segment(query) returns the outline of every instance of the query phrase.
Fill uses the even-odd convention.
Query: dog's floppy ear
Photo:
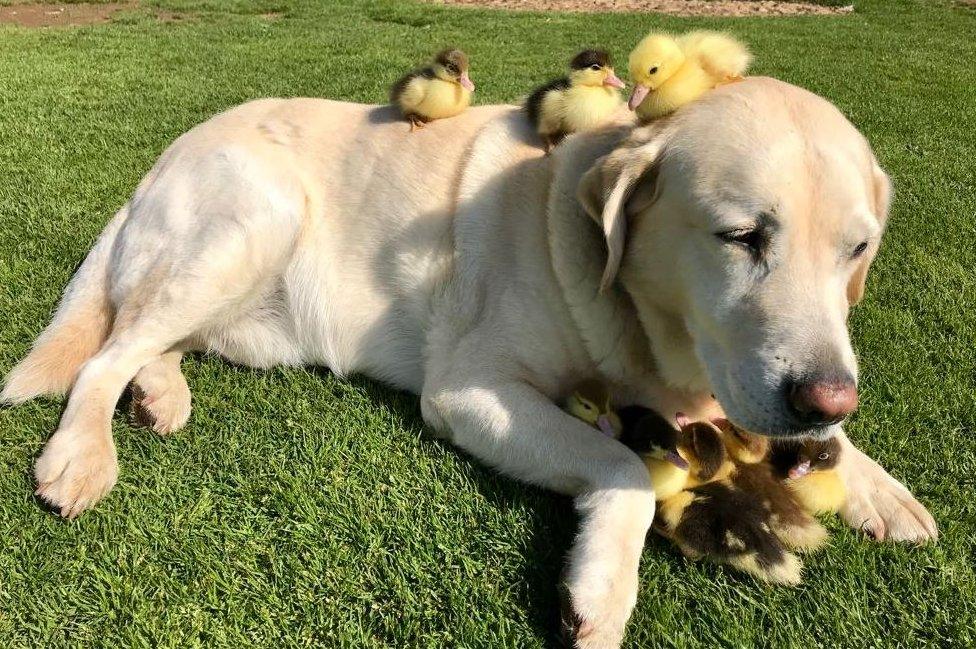
[[[666,138],[660,131],[649,140],[638,145],[628,144],[600,158],[583,176],[578,186],[577,197],[584,209],[602,228],[607,247],[607,260],[601,283],[601,291],[606,290],[615,279],[622,261],[628,225],[627,220],[628,212],[635,213],[649,206],[657,196],[656,185],[657,167],[663,151]]]
[[[892,197],[892,184],[886,173],[880,167],[872,158],[872,175],[871,179],[873,196],[873,211],[883,230],[886,225]],[[876,240],[863,255],[862,259],[851,278],[847,288],[847,296],[849,304],[855,305],[863,298],[868,270],[877,252],[880,240]]]

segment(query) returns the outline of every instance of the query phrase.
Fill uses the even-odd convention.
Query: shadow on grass
[[[515,509],[530,512],[528,537],[525,541],[526,555],[516,592],[518,602],[537,637],[545,639],[546,646],[556,647],[563,646],[558,634],[560,617],[557,587],[576,528],[577,518],[570,498],[551,493],[504,476],[486,467],[477,459],[451,443],[435,436],[422,420],[418,396],[392,389],[365,377],[353,377],[342,381],[366,393],[373,404],[397,415],[412,429],[423,431],[420,441],[421,448],[433,456],[447,452],[460,458],[466,468],[465,475],[480,493],[498,510]],[[308,367],[307,371],[326,381],[333,374],[325,367]]]

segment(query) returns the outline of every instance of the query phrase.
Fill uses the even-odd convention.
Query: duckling
[[[526,100],[525,107],[529,120],[543,139],[547,153],[567,134],[601,126],[621,107],[622,101],[617,89],[625,87],[623,82],[615,75],[609,54],[602,50],[585,50],[578,53],[570,62],[570,76],[556,79],[536,89]]]
[[[730,420],[723,417],[714,417],[710,421],[721,432],[723,443],[731,459],[736,462],[743,464],[756,464],[766,460],[770,447],[769,438],[750,433],[732,424]]]
[[[640,406],[628,406],[617,411],[623,426],[620,441],[641,456],[649,471],[657,502],[665,501],[681,491],[710,481],[727,477],[732,468],[726,457],[718,431],[704,422],[695,422],[678,430],[669,422],[653,410]]]
[[[641,122],[647,122],[672,112],[681,106],[696,99],[709,90],[723,83],[740,79],[747,69],[752,57],[746,46],[728,35],[710,31],[697,31],[678,37],[663,33],[650,33],[639,43],[629,55],[629,70],[635,85],[628,103],[629,108],[636,111]]]
[[[659,503],[654,522],[655,531],[672,540],[687,557],[694,559],[707,558],[772,583],[799,584],[802,568],[800,560],[786,548],[771,524],[771,513],[753,494],[737,486],[734,481],[738,473],[726,451],[722,433],[715,425],[707,422],[692,422],[679,413],[677,418],[687,445],[682,448],[691,463],[718,469],[697,475],[697,480],[688,481],[693,486],[668,497]],[[705,452],[704,458],[697,452]]]
[[[623,443],[640,455],[648,470],[655,493],[655,501],[665,501],[685,489],[689,479],[690,464],[679,449],[679,432],[658,414],[648,409],[636,405],[623,410],[622,421],[627,421],[620,439]]]
[[[468,57],[461,50],[452,48],[441,51],[428,66],[412,71],[397,81],[390,89],[390,101],[399,107],[405,118],[410,121],[412,131],[432,120],[452,117],[464,111],[469,105],[475,87],[468,75],[469,67]]]
[[[598,429],[608,437],[618,438],[621,432],[622,424],[620,418],[611,406],[611,394],[606,385],[600,381],[591,379],[580,382],[573,390],[565,404],[565,410],[570,414]]]
[[[771,445],[768,438],[747,432],[723,418],[717,418],[712,421],[722,432],[726,449],[736,466],[730,483],[734,488],[751,495],[769,514],[768,524],[783,543],[798,551],[811,552],[822,547],[827,538],[827,531],[801,504],[791,490],[784,488],[784,483],[776,476],[768,459]]]
[[[811,514],[837,513],[846,501],[846,488],[836,468],[841,452],[840,442],[835,436],[828,439],[807,439],[795,441],[779,441],[774,444],[771,456],[771,463],[778,477],[782,479],[805,510]]]

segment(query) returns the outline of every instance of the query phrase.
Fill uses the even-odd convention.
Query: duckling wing
[[[744,44],[726,34],[709,31],[695,31],[680,37],[679,43],[687,58],[695,62],[718,82],[735,78],[744,75],[752,59],[752,55]]]
[[[562,77],[551,81],[544,85],[539,87],[533,91],[525,101],[525,107],[529,121],[537,128],[539,127],[542,119],[543,107],[543,103],[547,95],[552,92],[559,92],[564,91],[569,88],[570,82],[568,78]]]
[[[434,80],[435,76],[433,68],[427,67],[408,73],[394,83],[390,90],[390,101],[396,104],[406,111],[416,107],[423,101],[426,93],[424,81]]]

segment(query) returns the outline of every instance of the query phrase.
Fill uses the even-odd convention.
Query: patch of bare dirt
[[[124,8],[132,6],[127,3],[85,4],[73,4],[17,4],[0,7],[0,24],[11,24],[28,27],[73,26],[88,25],[108,22],[115,13]]]
[[[854,6],[835,7],[819,5],[813,3],[776,0],[431,0],[437,4],[472,6],[516,10],[582,12],[650,12],[686,16],[752,16],[756,15],[783,16],[811,14],[816,15],[831,15],[851,13]]]

